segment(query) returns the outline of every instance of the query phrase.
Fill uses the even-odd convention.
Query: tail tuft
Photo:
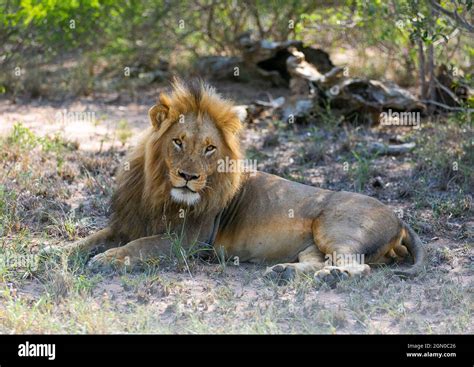
[[[425,262],[426,254],[425,249],[420,239],[410,226],[404,223],[403,224],[403,231],[402,244],[407,247],[408,250],[414,260],[414,264],[411,268],[402,270],[394,270],[394,274],[404,278],[411,278],[415,276],[423,269]]]

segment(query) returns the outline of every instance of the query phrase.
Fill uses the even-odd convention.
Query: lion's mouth
[[[187,186],[182,186],[180,187],[173,187],[171,190],[171,197],[175,202],[185,204],[190,206],[195,204],[199,201],[201,197],[200,194],[191,189]]]
[[[184,186],[177,187],[173,187],[174,189],[178,189],[182,190],[186,192],[197,193],[197,192],[193,190],[189,187],[186,185]]]

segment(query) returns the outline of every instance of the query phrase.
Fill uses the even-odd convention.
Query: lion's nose
[[[190,174],[186,172],[182,171],[178,171],[178,173],[181,177],[187,181],[195,180],[199,178],[199,175],[196,175]]]

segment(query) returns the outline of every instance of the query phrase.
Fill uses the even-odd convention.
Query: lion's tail
[[[425,249],[420,239],[411,227],[404,223],[403,224],[403,228],[402,243],[408,250],[414,260],[414,264],[411,268],[402,270],[395,270],[394,273],[399,276],[404,277],[412,277],[418,274],[423,268],[425,262],[426,254]]]

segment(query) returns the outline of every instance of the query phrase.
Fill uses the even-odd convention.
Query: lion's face
[[[188,205],[193,205],[199,202],[203,191],[207,186],[209,178],[216,173],[218,159],[222,157],[223,149],[219,132],[208,116],[196,116],[193,114],[186,114],[180,121],[172,126],[163,137],[162,141],[166,144],[165,161],[169,175],[171,186],[170,196],[173,201]]]
[[[144,176],[144,192],[142,196],[146,205],[157,208],[165,204],[168,200],[183,205],[192,206],[194,213],[206,210],[221,208],[230,200],[239,188],[242,176],[241,172],[224,168],[218,171],[219,163],[240,161],[241,155],[238,133],[242,127],[243,114],[232,103],[221,98],[211,87],[200,81],[188,85],[175,80],[171,94],[161,93],[158,102],[148,111],[152,127],[143,144],[145,161]]]

